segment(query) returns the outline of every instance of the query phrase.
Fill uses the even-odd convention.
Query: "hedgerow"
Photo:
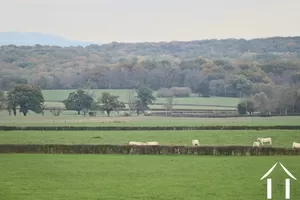
[[[263,147],[239,146],[202,146],[198,147],[188,146],[140,146],[118,145],[65,145],[47,144],[43,145],[35,144],[37,145],[19,144],[2,144],[0,147],[0,153],[31,153],[54,154],[133,154],[156,155],[173,155],[177,154],[190,155],[199,155],[222,156],[272,156],[287,155],[291,156],[300,155],[300,149],[283,148]]]
[[[300,130],[300,126],[112,126],[97,126],[93,127],[83,126],[84,127],[76,126],[29,126],[25,127],[17,126],[0,126],[0,131],[23,131],[21,130],[28,131],[84,131],[121,131],[139,131],[146,130],[150,131],[165,130],[266,130],[270,129],[277,130],[275,129],[284,130]]]

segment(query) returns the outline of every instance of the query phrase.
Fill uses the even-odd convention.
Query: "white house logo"
[[[259,180],[262,180],[266,178],[266,177],[270,175],[277,165],[279,163],[282,168],[286,173],[288,176],[295,180],[298,180],[279,162],[276,162],[273,167]],[[285,199],[288,200],[290,199],[290,179],[288,178],[286,179],[285,180]],[[269,178],[267,180],[267,199],[272,199],[272,180],[273,179]]]

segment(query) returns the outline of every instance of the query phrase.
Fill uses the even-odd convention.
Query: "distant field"
[[[253,142],[257,141],[257,137],[272,137],[273,147],[284,147],[291,148],[294,141],[300,143],[300,131],[276,130],[260,130],[262,131],[240,130],[229,131],[225,130],[221,131],[216,130],[190,131],[180,131],[175,131],[0,131],[0,144],[121,144],[128,144],[129,141],[140,141],[144,142],[151,141],[156,141],[163,145],[177,145],[192,146],[191,141],[194,139],[198,139],[201,145],[206,145],[210,146],[215,145],[221,146],[232,145],[252,146]]]
[[[268,157],[217,157],[195,156],[175,156],[121,155],[58,155],[16,154],[0,155],[0,195],[2,200],[51,200],[55,199],[66,200],[145,200],[197,200],[201,199],[208,200],[239,200],[243,199],[259,200],[266,199],[266,180],[260,181],[261,177],[278,161],[282,162],[292,173],[296,178],[300,178],[300,159],[293,157],[272,156]],[[287,176],[278,166],[271,175],[273,184],[273,199],[284,199],[284,180]],[[299,181],[291,181],[291,199],[300,199]]]
[[[192,105],[174,105],[173,108],[173,110],[179,109],[196,110],[222,110],[235,111],[238,109],[230,107],[212,106],[206,106],[196,105],[198,106]],[[65,108],[64,104],[61,102],[45,102],[45,104],[46,108],[53,107],[58,107]],[[166,108],[162,105],[149,105],[150,109],[164,109]],[[126,108],[124,109],[128,109],[128,105],[126,103]]]
[[[50,112],[46,112],[44,116],[36,114],[31,112],[25,117],[18,113],[18,116],[9,116],[8,112],[2,111],[0,114],[0,125],[35,126],[39,126],[43,125],[50,126],[128,126],[190,126],[213,125],[228,125],[226,126],[235,125],[263,126],[276,125],[299,125],[300,120],[300,116],[293,116],[263,117],[249,117],[227,118],[183,118],[161,117],[140,116],[126,117],[120,117],[115,114],[111,117],[101,116],[100,112],[97,117],[85,117],[82,115],[78,116],[75,111],[64,111],[61,115],[57,117],[53,116]]]
[[[240,100],[239,98],[221,97],[212,97],[208,98],[198,97],[190,97],[186,98],[175,98],[174,100],[174,104],[195,104],[199,105],[216,106],[214,105],[223,106],[231,106],[236,107],[236,106]],[[74,91],[76,90],[43,90],[43,94],[45,99],[45,101],[62,101],[68,98],[69,93]],[[96,99],[101,96],[102,91],[103,92],[109,92],[114,95],[118,95],[122,101],[127,102],[128,102],[128,96],[130,92],[135,90],[117,90],[119,89],[111,90],[106,89],[108,90],[102,89],[104,90],[93,90],[95,96],[94,98]],[[166,103],[166,98],[157,98],[157,101],[154,103]]]

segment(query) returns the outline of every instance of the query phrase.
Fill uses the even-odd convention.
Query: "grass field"
[[[266,199],[266,180],[259,180],[275,162],[281,161],[296,178],[300,177],[300,159],[293,157],[216,157],[194,156],[167,156],[115,155],[48,155],[8,154],[0,156],[0,197],[4,200],[51,200],[55,199],[64,200],[176,200],[197,200],[201,199],[210,200],[240,200],[244,199],[259,200]],[[277,200],[284,199],[284,180],[287,176],[282,169],[278,166],[271,175],[273,183],[273,199]],[[291,199],[300,199],[300,182],[291,180]]]
[[[235,107],[229,107],[215,106],[197,105],[174,105],[173,108],[174,111],[176,111],[176,109],[182,109],[191,110],[191,109],[196,111],[199,110],[222,110],[235,111],[238,109]],[[65,108],[65,105],[61,102],[45,102],[44,104],[46,108],[55,107]],[[150,109],[164,109],[166,108],[162,105],[149,105]],[[128,104],[125,104],[126,108],[124,109],[128,109]]]
[[[94,117],[85,117],[82,115],[76,115],[76,111],[64,111],[61,115],[57,117],[53,116],[50,112],[46,112],[44,116],[32,113],[31,112],[25,117],[20,114],[16,116],[9,116],[7,111],[2,111],[0,114],[0,125],[16,126],[39,126],[43,125],[50,126],[128,126],[190,126],[213,125],[247,125],[251,126],[288,125],[299,125],[300,120],[300,116],[289,116],[267,117],[249,117],[227,118],[184,118],[140,116],[126,117],[115,116],[109,117],[98,115],[100,116]]]
[[[228,130],[218,131],[211,130],[207,131],[202,131],[0,131],[0,144],[128,144],[129,141],[140,141],[144,142],[151,141],[156,141],[163,145],[177,145],[192,146],[191,141],[194,139],[198,139],[201,145],[209,145],[207,146],[216,145],[220,146],[229,145],[237,145],[252,146],[252,143],[257,140],[257,137],[271,137],[272,139],[273,147],[286,147],[291,148],[293,142],[300,142],[300,131],[298,130],[293,131],[283,130],[272,130],[250,131],[251,130],[243,131],[239,130],[227,131]]]
[[[236,107],[236,106],[240,100],[239,98],[221,97],[215,97],[205,98],[194,96],[195,97],[181,98],[175,98],[174,100],[174,104],[193,104],[202,105],[213,106],[217,105],[222,106],[231,106]],[[68,98],[69,93],[74,91],[76,90],[43,90],[43,93],[45,101],[47,102],[51,101],[60,102]],[[91,92],[94,92],[94,98],[97,99],[100,97],[102,92],[109,92],[114,95],[118,95],[122,101],[127,102],[128,102],[128,96],[131,90],[117,90],[119,89],[112,90],[104,89],[102,90],[91,90]],[[156,98],[158,99],[154,102],[157,103],[166,103],[166,98]],[[154,92],[154,95],[156,95],[156,92]]]

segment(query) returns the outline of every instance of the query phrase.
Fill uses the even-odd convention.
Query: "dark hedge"
[[[152,154],[161,155],[177,154],[192,155],[199,155],[222,156],[261,156],[296,155],[300,155],[300,149],[282,148],[265,147],[259,148],[260,147],[242,146],[203,146],[199,147],[185,146],[140,146],[118,145],[52,145],[30,145],[24,144],[20,145],[16,144],[4,144],[0,146],[0,153],[35,153],[58,154],[146,154],[154,155]]]

